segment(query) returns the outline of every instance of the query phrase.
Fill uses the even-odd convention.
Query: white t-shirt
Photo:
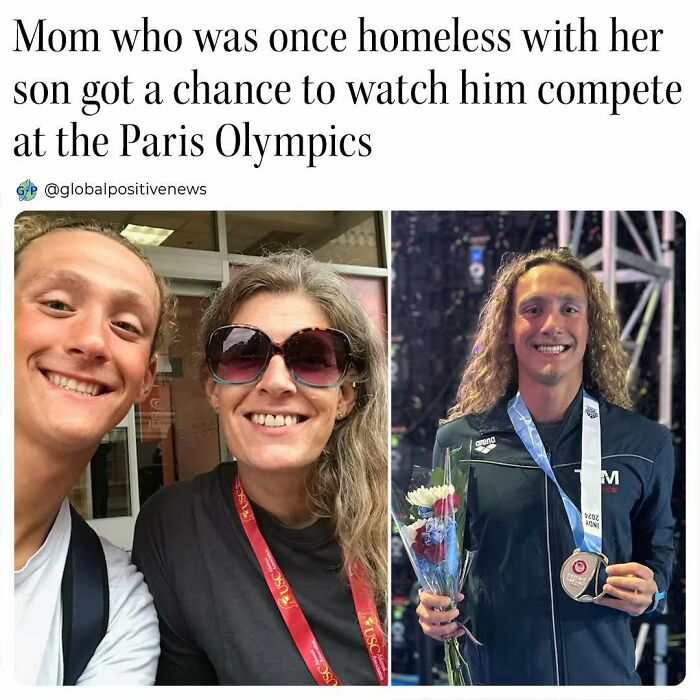
[[[63,685],[61,582],[70,539],[71,519],[67,499],[62,505],[49,535],[42,546],[15,575],[15,663],[17,679],[22,683],[41,685]],[[110,595],[108,630],[77,684],[154,684],[160,646],[158,623],[151,596],[140,572],[131,564],[127,553],[101,538],[107,565]]]

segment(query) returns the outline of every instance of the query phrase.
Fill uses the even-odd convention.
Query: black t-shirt
[[[548,454],[552,453],[553,449],[556,444],[564,422],[563,418],[562,420],[554,422],[536,422],[535,424],[538,432]]]
[[[576,409],[578,394],[567,408],[564,416],[560,421],[546,422],[534,422],[538,432],[548,454],[551,455],[559,439],[562,427],[566,423],[568,416]]]
[[[157,684],[300,685],[315,683],[294,643],[267,586],[254,553],[243,530],[232,499],[235,465],[228,463],[189,482],[179,482],[156,493],[142,508],[136,526],[133,553],[134,564],[143,572],[160,617],[161,651],[157,679]],[[290,585],[332,669],[343,684],[368,685],[377,683],[360,630],[347,577],[342,570],[341,550],[331,536],[328,520],[319,520],[307,528],[288,529],[253,503],[259,528]]]

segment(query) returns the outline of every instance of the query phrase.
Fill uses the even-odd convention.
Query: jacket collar
[[[482,433],[497,432],[515,432],[507,412],[508,401],[516,394],[516,389],[512,388],[488,411],[472,416],[472,424]],[[580,427],[583,407],[582,397],[583,393],[583,387],[581,387],[576,396],[567,410],[560,435],[562,436],[575,428]]]

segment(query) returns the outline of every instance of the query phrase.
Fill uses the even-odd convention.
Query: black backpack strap
[[[109,618],[109,586],[106,562],[102,545],[96,533],[71,506],[71,536],[61,585],[63,661],[63,685],[75,685],[89,662],[106,632]]]

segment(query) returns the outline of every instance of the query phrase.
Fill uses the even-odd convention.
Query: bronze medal
[[[601,565],[605,568],[608,564],[608,560],[605,555],[592,552],[585,552],[576,549],[573,554],[562,565],[560,578],[563,589],[571,598],[580,602],[592,602],[603,597],[602,587],[599,580],[599,574]]]

